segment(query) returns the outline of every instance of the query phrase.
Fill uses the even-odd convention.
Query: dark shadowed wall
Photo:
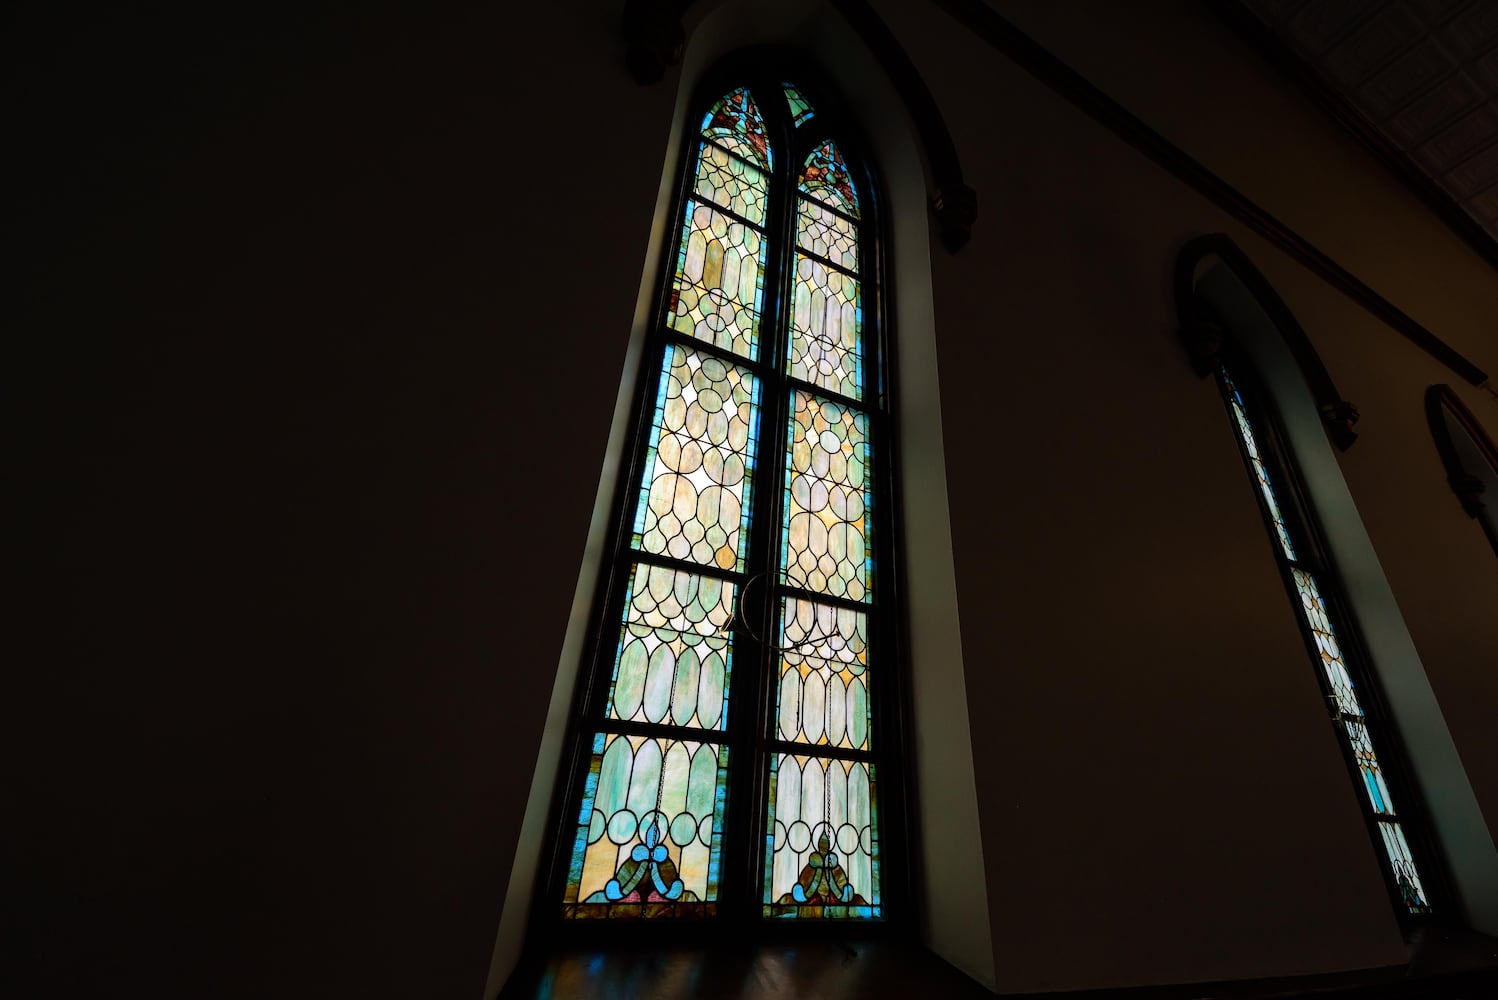
[[[478,996],[483,989],[591,519],[667,147],[676,81],[639,89],[622,72],[617,4],[551,5],[518,14],[505,9],[134,12],[80,22],[49,8],[19,17],[21,291],[7,325],[28,576],[18,616],[38,640],[22,665],[15,949],[49,996],[99,989],[214,996]],[[1233,234],[1285,297],[1364,420],[1342,466],[1490,826],[1497,816],[1498,568],[1480,530],[1456,506],[1424,426],[1422,389],[1453,376],[929,7],[881,2],[949,121],[983,211],[969,248],[931,255],[950,512],[996,981],[1007,992],[1309,973],[1394,964],[1406,954],[1215,387],[1192,376],[1176,343],[1167,269],[1185,237],[1218,229]],[[1122,4],[1015,5],[1015,19],[1137,113],[1247,190],[1489,371],[1498,371],[1496,276],[1189,4],[1157,0],[1120,25]],[[1478,418],[1498,429],[1498,401],[1458,385]],[[1322,197],[1327,171],[1357,206]],[[1226,78],[1227,115],[1205,99]]]

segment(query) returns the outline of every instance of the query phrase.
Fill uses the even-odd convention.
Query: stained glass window
[[[750,75],[705,101],[690,143],[656,325],[647,341],[639,424],[605,597],[566,807],[557,894],[563,919],[711,919],[731,899],[769,919],[875,919],[883,917],[876,752],[887,753],[889,740],[876,731],[876,703],[891,661],[877,624],[886,613],[875,568],[877,542],[887,540],[889,503],[876,498],[874,469],[886,437],[878,347],[863,285],[872,274],[860,177],[830,127],[836,107],[812,106],[799,86]],[[761,697],[774,707],[762,722]]]
[[[1390,782],[1375,751],[1375,732],[1382,728],[1380,720],[1370,717],[1339,637],[1338,614],[1324,596],[1323,585],[1331,576],[1314,558],[1315,547],[1297,537],[1271,477],[1271,459],[1257,430],[1250,402],[1224,367],[1217,370],[1246,461],[1256,481],[1261,505],[1276,536],[1276,550],[1295,590],[1302,625],[1315,653],[1328,703],[1359,779],[1366,805],[1376,823],[1391,882],[1401,904],[1410,915],[1430,913],[1430,901],[1390,791]],[[1310,531],[1309,512],[1304,513],[1302,531]]]

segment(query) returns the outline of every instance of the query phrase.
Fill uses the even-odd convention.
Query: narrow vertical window
[[[814,146],[799,170],[796,197],[796,242],[787,370],[791,377],[779,574],[780,649],[766,844],[764,914],[776,917],[873,917],[881,914],[875,771],[870,746],[868,614],[874,595],[871,413],[867,407],[859,265],[859,199],[837,146],[829,141]]]
[[[1419,915],[1431,912],[1425,883],[1398,807],[1408,796],[1390,790],[1394,782],[1381,765],[1377,750],[1387,729],[1372,700],[1365,696],[1368,676],[1349,646],[1350,627],[1333,576],[1323,557],[1313,514],[1302,496],[1282,494],[1280,478],[1292,476],[1287,454],[1283,454],[1267,409],[1244,391],[1224,365],[1215,373],[1235,426],[1243,456],[1255,482],[1259,503],[1275,536],[1274,552],[1293,592],[1302,629],[1318,665],[1319,677],[1348,758],[1356,774],[1365,811],[1385,861],[1393,895],[1408,914]]]
[[[727,908],[772,918],[882,918],[876,773],[878,674],[891,668],[878,622],[889,613],[876,568],[876,544],[889,545],[891,503],[880,492],[883,442],[888,438],[882,359],[866,286],[875,268],[868,173],[847,157],[837,114],[816,108],[799,86],[751,71],[704,100],[693,121],[668,268],[647,346],[629,469],[583,692],[574,767],[565,792],[556,894],[562,918],[711,918]]]

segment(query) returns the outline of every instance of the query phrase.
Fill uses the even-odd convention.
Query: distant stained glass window
[[[890,506],[873,495],[883,405],[862,285],[868,272],[857,177],[831,134],[809,134],[813,107],[793,84],[765,81],[731,88],[706,104],[688,157],[668,278],[648,350],[630,488],[606,602],[609,624],[595,641],[594,678],[567,809],[567,861],[559,892],[563,918],[712,918],[725,880],[757,869],[760,885],[737,886],[766,918],[863,919],[882,917],[875,699],[888,658],[870,623],[883,613],[873,547]],[[749,736],[737,718],[752,718],[762,694],[776,706],[763,731]],[[750,796],[728,792],[756,772],[767,778]],[[779,303],[767,277],[779,274],[787,291]],[[729,801],[743,801],[753,811],[729,816]]]
[[[1329,703],[1361,780],[1362,790],[1377,827],[1391,876],[1402,905],[1413,915],[1431,911],[1427,893],[1397,813],[1387,779],[1376,754],[1370,724],[1339,639],[1339,629],[1317,579],[1321,570],[1306,559],[1309,547],[1297,544],[1268,470],[1268,460],[1256,430],[1247,399],[1224,366],[1217,371],[1246,458],[1256,481],[1261,503],[1276,536],[1276,550],[1293,581],[1303,625],[1314,643]]]

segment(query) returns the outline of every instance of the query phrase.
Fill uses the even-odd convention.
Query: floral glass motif
[[[1378,821],[1387,857],[1404,905],[1412,914],[1429,912],[1429,904],[1401,826],[1396,817],[1393,800],[1375,752],[1362,707],[1358,699],[1332,621],[1313,574],[1295,563],[1299,561],[1249,419],[1244,398],[1225,369],[1219,369],[1236,425],[1273,524],[1300,601],[1300,612],[1315,640],[1318,655],[1331,692],[1331,699],[1362,779],[1363,788]]]
[[[713,105],[702,120],[701,131],[705,137],[765,170],[772,169],[772,159],[765,124],[752,97],[747,89],[739,88],[726,95]]]
[[[867,616],[863,612],[787,597],[782,608],[781,659],[776,718],[777,736],[784,740],[856,750],[868,750],[871,706],[868,691],[867,664],[868,657]]]
[[[876,811],[876,785],[873,766],[865,762],[779,753],[772,756],[769,792],[770,822],[766,835],[766,882],[763,911],[766,917],[819,918],[879,918],[882,914]]]
[[[794,126],[800,126],[813,117],[814,113],[809,104],[801,94],[797,88],[787,83],[783,87],[788,106],[792,116]]]
[[[760,383],[749,371],[677,344],[666,349],[636,514],[633,543],[640,550],[728,570],[741,570],[746,545],[759,412]]]
[[[793,391],[791,401],[781,575],[785,583],[807,590],[856,601],[869,601],[873,564],[870,540],[870,517],[868,417],[861,411],[799,391]]]
[[[728,754],[726,746],[681,740],[599,733],[594,739],[563,902],[563,916],[581,918],[701,917],[716,912]]]
[[[639,562],[633,567],[609,695],[607,714],[610,719],[720,730],[725,724],[732,655],[726,633],[738,592],[731,582]]]
[[[802,168],[798,186],[799,191],[847,215],[854,220],[859,219],[859,208],[858,199],[845,161],[834,143],[828,141],[817,145],[808,156]]]

